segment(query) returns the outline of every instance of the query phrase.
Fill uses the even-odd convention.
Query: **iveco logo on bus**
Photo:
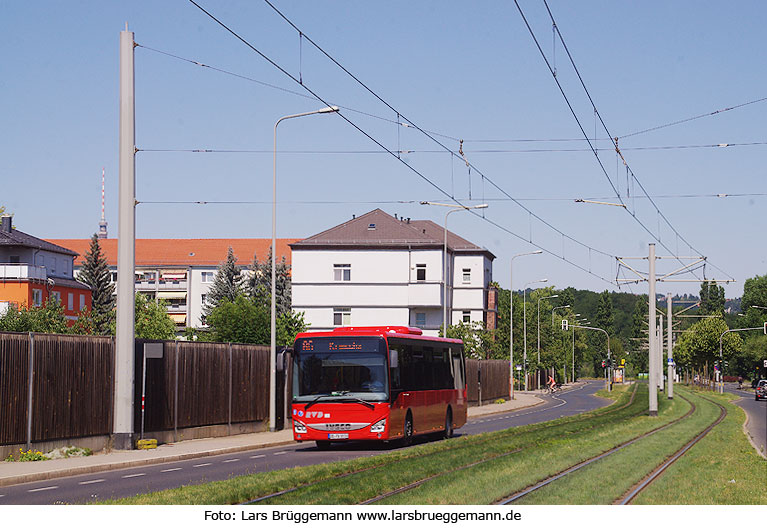
[[[348,430],[352,430],[352,425],[349,423],[329,423],[325,425],[327,431],[328,430],[341,431]]]
[[[307,411],[306,413],[306,417],[307,419],[316,418],[330,418],[330,414],[329,413],[325,413],[318,411]]]

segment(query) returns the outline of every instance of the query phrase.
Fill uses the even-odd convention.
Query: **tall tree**
[[[114,286],[110,280],[110,273],[106,258],[102,252],[97,234],[94,234],[91,239],[89,251],[85,255],[85,262],[78,276],[78,280],[89,286],[92,292],[92,308],[90,313],[93,323],[94,333],[99,334],[107,334],[114,318],[115,299]]]
[[[700,294],[700,312],[704,314],[720,314],[724,312],[724,302],[725,304],[724,288],[715,284],[717,282],[705,281],[701,283]]]
[[[266,261],[260,263],[256,255],[249,267],[250,273],[246,283],[247,294],[257,302],[261,303],[268,307],[271,300],[271,266],[272,254],[270,248]],[[290,274],[290,267],[283,256],[276,266],[276,310],[278,315],[290,314],[292,305],[292,290]]]
[[[241,272],[241,267],[236,263],[238,259],[234,256],[233,249],[229,246],[226,261],[219,266],[215,275],[213,284],[207,294],[206,302],[203,308],[203,313],[206,318],[211,314],[212,310],[216,307],[224,300],[232,301],[236,300],[239,295],[243,294],[243,280]]]
[[[176,325],[167,313],[166,304],[165,300],[151,299],[141,293],[136,293],[134,301],[135,305],[135,337],[147,339],[169,340],[175,337]],[[113,319],[111,326],[111,334],[115,335],[115,323]]]

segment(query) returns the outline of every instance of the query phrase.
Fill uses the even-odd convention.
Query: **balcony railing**
[[[45,281],[47,278],[46,268],[42,266],[37,266],[26,264],[0,264],[0,278],[5,279],[24,279]]]

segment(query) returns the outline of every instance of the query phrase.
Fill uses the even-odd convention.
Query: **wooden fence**
[[[466,375],[468,386],[467,392],[469,403],[478,404],[491,402],[500,398],[509,399],[509,362],[505,360],[486,360],[466,359]]]
[[[135,350],[136,380],[134,387],[134,404],[141,404],[144,344],[155,342],[163,345],[163,356],[159,359],[149,358],[146,362],[146,391],[144,421],[144,431],[159,431],[193,427],[260,421],[268,419],[269,389],[269,347],[258,345],[172,341],[149,341],[138,339]],[[141,408],[137,405],[134,409],[134,422],[136,433],[141,429]]]
[[[67,438],[110,434],[112,429],[114,356],[112,337],[91,337],[29,333],[0,333],[0,445],[17,444]]]

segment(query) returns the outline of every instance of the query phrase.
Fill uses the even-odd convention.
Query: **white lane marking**
[[[183,469],[179,467],[175,468],[172,468],[159,471],[162,473],[175,471]]]
[[[279,452],[273,453],[273,455],[278,455],[287,454],[287,451],[283,451]]]
[[[232,459],[224,460],[223,463],[227,463],[239,461],[239,458],[236,458]]]
[[[212,465],[212,463],[208,462],[209,463],[205,463],[194,465],[192,466],[196,468],[200,467],[203,467]]]
[[[255,456],[251,456],[250,459],[264,458],[266,456],[264,455],[253,455]]]
[[[86,485],[98,483],[103,482],[106,480],[104,479],[97,479],[93,480],[80,482],[77,484],[82,485]]]
[[[121,478],[125,479],[128,478],[133,478],[137,477],[144,476],[147,474],[145,473],[136,473],[138,474],[133,474],[122,476]]]
[[[51,487],[46,487],[28,490],[28,492],[36,492],[50,490],[56,489],[59,487],[57,486],[49,486]]]

